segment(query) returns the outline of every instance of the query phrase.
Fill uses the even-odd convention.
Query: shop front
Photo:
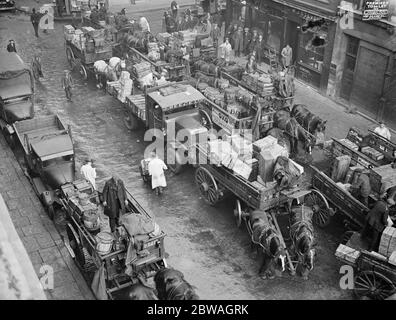
[[[328,89],[328,96],[340,98],[353,108],[358,110],[377,120],[384,120],[396,128],[396,24],[390,16],[388,20],[370,21],[363,21],[360,14],[356,10],[352,28],[343,28],[338,25],[332,60],[332,72]],[[392,14],[396,17],[396,11]]]
[[[330,67],[332,53],[333,39],[336,29],[335,20],[335,11],[318,12],[300,7],[296,7],[294,3],[281,2],[268,0],[254,3],[246,1],[228,0],[227,15],[226,21],[228,26],[234,21],[243,20],[246,27],[253,28],[257,28],[262,35],[265,45],[265,62],[269,63],[270,56],[270,52],[275,52],[279,60],[282,49],[288,44],[293,49],[292,62],[295,66],[297,78],[318,89],[324,92],[326,91]],[[318,21],[325,18],[325,23],[314,30],[302,30],[302,26],[307,24],[310,21]],[[315,45],[316,38],[325,42],[325,45]]]

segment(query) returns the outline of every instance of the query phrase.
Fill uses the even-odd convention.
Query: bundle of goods
[[[359,146],[355,143],[347,139],[341,139],[339,140],[351,149],[355,151],[358,151],[359,150]]]
[[[69,25],[65,25],[64,28],[64,32],[65,40],[70,41],[72,41],[74,37],[75,30],[73,26]]]
[[[390,257],[396,250],[396,228],[392,227],[386,227],[382,234],[381,238],[378,252],[383,255],[387,257]]]
[[[367,146],[362,148],[361,147],[361,152],[365,154],[371,158],[377,161],[384,159],[384,154],[383,154],[380,152],[371,147]]]
[[[217,86],[220,90],[224,90],[228,88],[230,86],[229,81],[229,80],[221,78],[219,78],[217,82]]]
[[[120,102],[125,102],[126,97],[130,95],[131,95],[133,87],[133,82],[130,78],[130,73],[127,71],[122,71],[121,74],[120,79],[121,89],[118,94],[118,100],[122,101]]]
[[[360,255],[360,251],[345,245],[341,244],[340,244],[337,249],[335,255],[338,258],[342,260],[340,261],[347,261],[353,264],[356,263],[356,262]]]
[[[119,93],[121,90],[121,83],[118,81],[108,81],[107,84],[107,91],[111,96],[118,97]]]
[[[347,155],[343,155],[343,156],[336,157],[334,161],[331,173],[331,179],[335,182],[344,181],[348,172],[350,166],[351,158],[351,157]]]
[[[186,44],[188,44],[192,47],[196,46],[195,45],[197,35],[197,31],[195,30],[183,30],[185,31],[180,31],[178,32],[178,36],[181,41]]]
[[[269,75],[265,74],[262,74],[257,80],[257,91],[258,91],[263,95],[269,95],[273,93],[274,89],[274,87],[271,79]]]
[[[198,70],[207,75],[217,76],[219,74],[219,70],[217,66],[216,65],[212,63],[208,63],[202,60],[199,60],[195,62],[194,65],[195,70]]]
[[[140,62],[142,63],[135,64],[133,67],[133,75],[137,78],[139,79],[144,77],[152,73],[151,66],[152,65],[148,62]]]
[[[277,181],[279,186],[283,189],[289,189],[295,187],[298,183],[304,171],[303,167],[293,161],[286,156],[278,156],[274,168],[273,176],[275,177],[280,174],[282,176],[281,180]]]
[[[104,33],[105,41],[108,42],[112,42],[116,40],[116,33],[117,31],[115,27],[111,25],[106,25],[104,29],[105,30]]]
[[[208,76],[204,74],[201,72],[196,72],[195,75],[195,77],[198,81],[198,83],[202,82],[206,83],[211,86],[213,87],[217,87],[217,85],[216,85],[218,81],[215,76]]]
[[[172,37],[171,34],[167,33],[159,33],[158,35],[157,33],[157,38],[159,42],[166,44],[170,43],[169,42],[169,39]]]
[[[259,163],[259,174],[263,182],[267,183],[273,181],[273,174],[276,160],[280,156],[288,157],[288,153],[285,147],[281,146],[278,142],[277,139],[271,136],[267,136],[263,138],[254,142],[253,143],[253,150],[254,156],[258,159]]]
[[[155,62],[160,60],[161,56],[160,55],[160,51],[156,42],[155,44],[156,46],[149,47],[148,50],[148,54],[147,56],[150,60]],[[149,44],[150,46],[150,43]]]
[[[238,88],[238,90],[236,94],[236,100],[244,106],[246,107],[250,107],[254,99],[255,95],[247,90],[243,88]]]
[[[247,109],[242,105],[238,103],[227,103],[227,112],[232,115],[239,119],[248,117],[249,115],[249,110]]]
[[[392,164],[387,164],[389,165],[384,165],[379,167],[375,167],[370,170],[370,175],[369,175],[371,187],[373,192],[380,194],[381,194],[390,188],[396,185],[396,170],[392,168]]]
[[[71,41],[73,45],[81,51],[83,51],[85,50],[86,38],[84,35],[83,31],[79,29],[76,29],[73,35],[72,41]]]

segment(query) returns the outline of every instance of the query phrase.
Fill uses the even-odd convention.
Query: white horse
[[[109,65],[103,60],[99,60],[94,63],[94,69],[95,77],[97,81],[97,87],[102,88],[106,87],[107,81],[117,81],[121,72],[123,63],[125,65],[124,61],[117,57],[112,57],[109,61]]]

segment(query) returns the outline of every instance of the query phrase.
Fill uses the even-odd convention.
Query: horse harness
[[[251,240],[254,244],[258,245],[262,248],[264,252],[274,257],[270,251],[270,246],[271,240],[275,237],[277,237],[277,231],[270,225],[266,225],[260,233],[257,239],[257,242],[254,238],[254,234],[255,236],[254,230],[252,230]],[[265,242],[266,246],[263,246],[261,239],[266,235],[268,231],[272,231],[272,233],[270,235],[266,237]]]

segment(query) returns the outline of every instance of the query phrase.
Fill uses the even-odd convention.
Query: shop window
[[[355,68],[356,61],[359,45],[359,39],[349,36],[348,35],[348,40],[347,44],[346,53],[345,68],[348,70],[353,72]]]
[[[312,40],[315,36],[315,33],[310,32],[300,34],[299,53],[299,62],[317,70],[319,72],[321,72],[323,63],[324,52],[325,48],[321,47],[312,46]]]

